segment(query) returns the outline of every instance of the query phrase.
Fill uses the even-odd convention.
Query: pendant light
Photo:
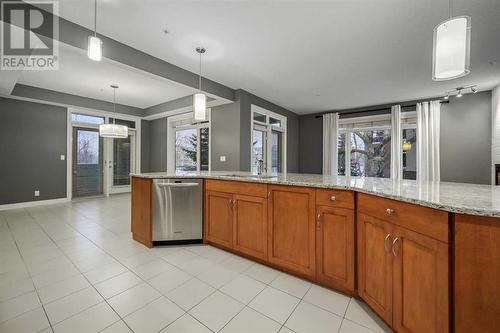
[[[99,134],[101,137],[116,138],[128,138],[128,127],[123,125],[115,124],[116,106],[116,89],[119,88],[117,85],[112,85],[109,87],[113,88],[113,124],[103,124],[99,125]]]
[[[206,52],[206,49],[202,47],[196,47],[196,51],[199,55],[199,91],[193,95],[193,112],[194,116],[193,117],[195,122],[206,121],[206,95],[202,92],[201,85],[202,80],[201,71],[201,58],[202,54]]]
[[[468,16],[461,16],[453,17],[452,0],[449,0],[449,19],[439,24],[434,28],[433,41],[433,68],[432,79],[436,81],[448,80],[464,76],[470,73],[470,48],[471,18]]]
[[[88,58],[95,61],[101,61],[102,57],[102,43],[101,39],[97,37],[96,27],[97,17],[97,0],[95,0],[94,17],[94,35],[89,36],[88,39]]]

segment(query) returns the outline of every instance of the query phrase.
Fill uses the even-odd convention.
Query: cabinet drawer
[[[354,194],[352,191],[332,190],[316,189],[316,205],[325,206],[353,209],[354,209]]]
[[[363,213],[409,229],[447,243],[449,242],[449,225],[448,212],[443,211],[421,206],[365,194],[358,193],[357,198],[358,210]]]
[[[235,181],[215,180],[207,179],[205,182],[205,186],[206,190],[216,191],[221,192],[251,196],[262,197],[267,197],[267,185],[263,184],[253,183],[241,181]]]

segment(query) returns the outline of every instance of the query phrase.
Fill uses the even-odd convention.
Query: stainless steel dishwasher
[[[203,235],[202,210],[203,183],[202,179],[170,179],[154,179],[153,184],[153,245],[172,244],[181,244],[198,243],[202,242]]]

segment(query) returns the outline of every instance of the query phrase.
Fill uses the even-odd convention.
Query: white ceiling
[[[119,41],[196,73],[198,64],[194,48],[201,44],[208,49],[204,62],[204,76],[234,88],[242,88],[301,114],[318,111],[356,107],[438,96],[448,89],[467,84],[478,84],[481,90],[489,89],[500,82],[500,0],[454,0],[454,14],[472,16],[472,41],[471,64],[472,74],[464,78],[443,82],[432,82],[431,77],[432,34],[434,26],[448,17],[448,0],[350,0],[256,1],[118,0],[98,0],[98,31]],[[60,3],[60,16],[90,28],[93,26],[93,0],[66,0]]]
[[[195,90],[168,80],[107,59],[100,62],[95,62],[88,59],[85,51],[60,43],[59,53],[59,70],[49,71],[34,71],[24,70],[16,82],[18,83],[100,100],[113,101],[113,91],[110,85],[116,83],[119,87],[117,91],[117,103],[123,104],[140,108],[145,108],[192,94]]]

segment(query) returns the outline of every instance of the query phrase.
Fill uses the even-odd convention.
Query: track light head
[[[471,87],[471,92],[475,94],[477,93],[477,89],[475,87]]]
[[[459,89],[457,94],[456,97],[459,98],[463,96],[462,94],[462,90]]]

